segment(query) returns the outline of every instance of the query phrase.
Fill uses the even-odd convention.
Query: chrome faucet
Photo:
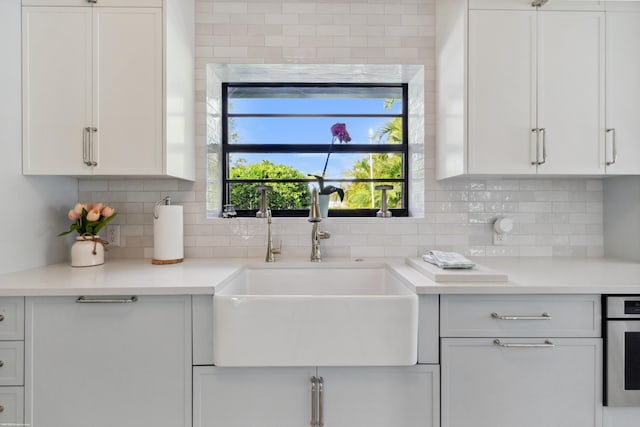
[[[271,226],[272,222],[272,217],[270,208],[268,207],[267,196],[266,192],[272,190],[272,186],[256,186],[256,190],[260,191],[261,195],[260,208],[256,215],[257,218],[267,218],[267,248],[265,260],[267,262],[275,262],[275,255],[281,253],[281,245],[278,249],[273,247]]]
[[[319,210],[318,203],[318,192],[315,187],[312,191],[310,210],[308,221],[313,224],[311,236],[312,249],[310,259],[311,262],[322,262],[320,247],[320,240],[330,238],[330,234],[328,232],[319,230],[319,224],[322,220]]]
[[[281,243],[279,248],[273,248],[271,225],[272,221],[271,209],[267,209],[267,226],[268,230],[267,237],[267,248],[265,260],[267,262],[276,262],[275,255],[281,254]]]

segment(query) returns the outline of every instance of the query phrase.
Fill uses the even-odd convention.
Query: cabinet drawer
[[[0,298],[0,340],[24,340],[24,298],[20,297],[8,297],[6,298]]]
[[[18,425],[22,425],[23,421],[24,403],[24,391],[23,387],[0,387],[0,426]]]
[[[495,343],[495,338],[442,338],[441,393],[442,427],[468,427],[472,426],[493,427],[596,427],[601,425],[602,415],[601,394],[602,340],[597,338],[505,338],[500,340],[505,347]]]
[[[598,296],[591,295],[448,295],[441,296],[440,317],[440,335],[444,337],[600,337],[600,300]]]
[[[23,385],[24,359],[24,343],[21,341],[5,341],[0,343],[0,386],[11,385]]]

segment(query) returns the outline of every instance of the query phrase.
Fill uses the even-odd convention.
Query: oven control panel
[[[640,317],[640,300],[625,300],[624,303],[624,313],[630,315],[639,315]]]

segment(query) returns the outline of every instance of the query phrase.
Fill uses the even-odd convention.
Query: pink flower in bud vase
[[[103,217],[108,218],[112,216],[114,214],[115,210],[114,208],[107,206],[106,206],[102,209],[101,214]]]
[[[68,217],[71,221],[75,221],[81,216],[81,212],[80,214],[75,211],[75,209],[71,209],[68,213]]]
[[[347,131],[345,123],[335,123],[331,128],[331,132],[333,137],[339,139],[340,143],[344,142],[347,143],[351,141],[351,137]]]

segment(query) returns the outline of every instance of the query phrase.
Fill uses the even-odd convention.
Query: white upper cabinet
[[[577,10],[565,11],[568,2],[550,2],[540,8],[531,7],[531,2],[498,0],[471,0],[469,6],[462,0],[438,0],[436,4],[436,26],[438,103],[437,142],[438,153],[437,174],[438,179],[464,174],[604,174],[604,50],[605,23],[601,2],[574,2]]]
[[[193,105],[193,21],[182,16],[193,16],[193,3],[189,1],[168,1],[164,11],[157,0],[138,0],[118,8],[122,1],[100,0],[96,3],[56,0],[30,0],[22,4],[51,4],[64,6],[32,6],[23,8],[23,173],[37,175],[170,176],[194,180],[194,164],[193,107],[171,112],[171,121],[167,117],[167,100],[179,100],[186,105]],[[169,33],[163,34],[172,16],[182,21]]]
[[[22,0],[22,6],[94,6],[92,5],[103,7],[162,7],[163,0]]]
[[[468,101],[469,105],[468,132],[468,168],[470,172],[482,174],[504,174],[535,173],[537,167],[532,164],[531,143],[531,129],[536,127],[536,95],[535,91],[536,67],[536,12],[531,7],[526,12],[473,10],[469,14],[469,80]]]
[[[23,159],[25,172],[36,171],[51,174],[66,173],[75,175],[90,174],[90,168],[83,163],[83,149],[87,149],[85,128],[92,123],[92,52],[91,33],[92,11],[88,8],[23,8]]]
[[[546,158],[539,157],[538,173],[549,174],[604,174],[604,101],[605,71],[604,36],[605,24],[604,13],[598,12],[542,11],[538,12],[538,104],[537,127],[540,131],[540,144]]]
[[[92,135],[94,154],[93,158],[97,164],[94,169],[94,174],[109,175],[130,174],[153,175],[162,171],[163,162],[162,139],[162,8],[95,8],[93,31],[94,47],[93,126],[98,130]]]
[[[606,16],[606,50],[607,54],[606,113],[606,170],[607,174],[640,174],[640,29],[640,3],[634,2],[608,2]]]

